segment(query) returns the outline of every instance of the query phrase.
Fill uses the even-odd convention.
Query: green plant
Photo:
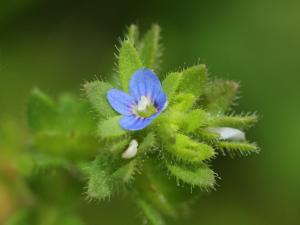
[[[210,162],[220,154],[238,155],[246,155],[258,151],[257,145],[246,141],[244,132],[257,122],[257,116],[253,114],[240,115],[233,113],[231,108],[237,97],[239,84],[233,81],[227,81],[216,79],[209,79],[206,65],[198,64],[175,72],[171,72],[165,75],[161,74],[159,68],[161,56],[160,29],[158,25],[153,25],[149,31],[140,38],[138,27],[132,24],[119,47],[117,61],[117,69],[110,82],[103,80],[94,80],[83,85],[84,99],[69,95],[62,95],[56,103],[44,93],[37,89],[33,90],[29,99],[28,110],[28,123],[31,130],[32,140],[29,160],[31,167],[44,171],[63,169],[85,181],[87,199],[100,201],[111,198],[115,193],[124,192],[131,196],[132,201],[140,208],[149,224],[157,225],[165,224],[164,217],[178,218],[203,191],[208,191],[214,188],[217,176],[210,166]],[[168,99],[168,105],[160,115],[152,121],[150,125],[141,130],[133,131],[123,129],[119,124],[120,116],[112,107],[107,100],[107,93],[114,87],[127,92],[129,88],[129,82],[133,74],[142,68],[153,69],[158,75],[162,83],[162,88]],[[195,190],[190,192],[191,187]]]

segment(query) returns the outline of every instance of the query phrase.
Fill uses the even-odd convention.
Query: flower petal
[[[137,115],[124,116],[120,119],[119,123],[122,128],[126,130],[129,130],[134,131],[143,129],[149,125],[153,119],[157,117],[160,113],[155,113],[155,114],[148,118],[143,118],[135,116]]]
[[[141,97],[141,96],[145,96],[154,101],[158,94],[159,95],[162,90],[162,87],[160,81],[156,75],[150,70],[145,68],[144,68],[135,72],[132,77],[130,81],[129,92],[130,90],[130,95],[134,97],[135,101],[139,101]]]
[[[166,108],[168,103],[167,101],[167,97],[163,91],[161,91],[156,97],[154,100],[154,102],[156,106],[158,111],[162,111]]]
[[[107,99],[112,107],[114,108],[114,110],[123,115],[124,115],[128,116],[133,114],[132,111],[132,106],[135,104],[134,101],[133,97],[130,96],[126,93],[116,89],[112,89],[107,92]]]

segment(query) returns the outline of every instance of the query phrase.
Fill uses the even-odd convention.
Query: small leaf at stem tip
[[[237,115],[229,116],[223,116],[222,115],[218,116],[212,117],[209,123],[210,126],[215,127],[231,127],[244,130],[249,128],[253,126],[258,121],[258,117],[255,115],[241,116]]]
[[[172,72],[174,73],[169,73],[166,77],[162,83],[162,86],[164,91],[167,96],[169,101],[171,101],[180,84],[182,76],[182,73],[178,72]]]
[[[138,44],[139,38],[139,29],[137,25],[133,24],[132,24],[128,27],[127,31],[127,35],[126,35],[129,41],[131,41],[134,47],[135,45],[135,48]]]
[[[209,112],[215,115],[218,114],[223,114],[230,109],[230,108],[236,99],[239,88],[239,84],[237,82],[231,81],[216,80],[211,82],[206,86],[204,96],[203,103]]]
[[[158,25],[154,24],[151,28],[145,35],[142,39],[140,43],[139,49],[140,57],[145,66],[152,69],[157,70],[159,66],[160,62],[159,61],[162,54],[162,52],[160,44],[160,28]]]
[[[120,81],[123,89],[126,92],[128,92],[129,82],[132,76],[137,70],[142,68],[144,66],[143,65],[137,51],[130,40],[126,40],[121,43],[118,60]]]
[[[193,140],[187,136],[182,134],[177,134],[175,144],[171,144],[166,145],[166,148],[169,152],[180,160],[182,160],[187,161],[192,163],[201,162],[208,159],[212,158],[215,154],[215,152],[213,148],[209,145],[204,143],[200,143],[194,140]]]
[[[201,96],[204,92],[205,87],[207,80],[207,69],[205,65],[204,64],[200,64],[200,65],[193,66],[186,69],[182,71],[182,79],[179,91],[184,93],[188,93],[192,94],[197,98]]]

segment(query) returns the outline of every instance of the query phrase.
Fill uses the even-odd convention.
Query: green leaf
[[[98,125],[97,134],[99,136],[102,138],[114,138],[122,136],[126,134],[126,132],[119,124],[119,120],[120,120],[122,116],[120,115],[118,116],[116,116],[108,118],[104,120],[101,120]]]
[[[110,157],[107,155],[102,155],[97,157],[90,167],[86,168],[88,175],[88,182],[87,193],[88,197],[93,199],[102,200],[108,198],[110,198],[112,194],[116,191],[116,184],[115,186],[116,181],[112,179],[111,174],[112,174],[114,169],[115,169],[115,165],[111,163]]]
[[[258,121],[258,117],[255,115],[250,115],[248,116],[220,116],[212,117],[210,122],[209,123],[210,126],[215,127],[231,127],[244,130],[245,129],[247,129],[253,126]]]
[[[58,130],[63,133],[66,132],[70,132],[70,133],[74,132],[78,134],[84,134],[89,135],[95,131],[96,127],[96,122],[91,111],[91,105],[88,101],[79,99],[72,95],[68,94],[62,94],[59,98],[57,109],[58,116],[57,123]]]
[[[170,107],[171,108],[180,112],[185,112],[189,110],[193,107],[193,103],[194,104],[196,99],[194,95],[193,94],[185,93],[178,93],[174,98],[173,102]]]
[[[182,73],[176,72],[172,72],[174,73],[169,73],[166,77],[162,83],[163,90],[167,96],[168,97],[168,101],[172,101],[171,100],[175,94],[180,84],[182,76]]]
[[[191,162],[191,163],[198,162],[212,158],[215,154],[215,153],[212,147],[206,144],[197,142],[193,140],[187,136],[181,134],[177,134],[176,137],[175,144],[170,143],[166,145],[166,149],[173,155],[180,160]]]
[[[181,128],[184,132],[188,133],[192,133],[194,132],[201,127],[207,125],[208,117],[205,111],[200,109],[195,109],[193,110],[192,110],[185,115],[184,120],[183,127]]]
[[[26,159],[31,161],[29,162],[32,164],[32,168],[30,172],[32,173],[38,171],[36,172],[42,173],[52,171],[58,169],[62,169],[69,170],[73,167],[72,166],[71,162],[66,159],[62,157],[54,157],[47,154],[39,153],[33,153],[29,156],[31,157]],[[18,161],[18,166],[21,170],[21,166],[24,165],[24,161],[22,162]],[[23,161],[25,159],[27,158],[23,157]]]
[[[140,57],[145,67],[152,69],[158,69],[160,62],[160,58],[162,54],[160,43],[160,30],[161,30],[159,26],[155,24],[151,28],[145,35],[141,41],[139,49]]]
[[[139,198],[138,200],[137,198],[137,203],[140,208],[142,211],[147,221],[147,224],[154,225],[166,225],[166,224],[163,218],[157,210],[150,204],[143,200]]]
[[[117,115],[117,114],[112,108],[108,102],[106,98],[107,93],[112,87],[109,83],[96,80],[98,81],[89,82],[84,84],[84,89],[87,97],[96,112],[101,116],[106,118],[109,117]]]
[[[203,104],[204,104],[209,112],[213,114],[222,114],[229,110],[231,105],[233,104],[236,99],[236,96],[238,92],[239,86],[238,82],[230,81],[216,80],[211,82],[207,85],[205,89],[204,100]]]
[[[193,186],[198,186],[198,187],[207,189],[208,188],[212,188],[215,184],[215,174],[209,167],[204,164],[202,164],[198,167],[189,167],[185,166],[175,165],[168,164],[167,167],[169,171],[175,178]]]
[[[139,144],[138,149],[138,153],[139,155],[149,153],[147,152],[151,151],[156,144],[156,140],[155,135],[153,132],[149,132],[143,139],[141,143]]]
[[[202,128],[198,130],[197,131],[195,135],[201,140],[204,141],[208,141],[212,142],[213,141],[217,141],[219,138],[219,134],[216,133],[206,128]]]
[[[114,154],[118,154],[119,155],[124,152],[127,148],[130,142],[130,141],[129,137],[122,137],[122,139],[121,140],[117,140],[113,139],[112,141],[107,143],[109,151]]]
[[[220,141],[215,143],[217,149],[221,150],[223,154],[227,153],[232,156],[233,156],[236,154],[244,155],[248,155],[251,153],[257,153],[259,152],[259,148],[255,145],[257,144],[252,144],[245,142],[234,142],[224,141]]]
[[[69,159],[74,159],[87,158],[91,157],[100,146],[98,140],[93,135],[96,129],[95,122],[90,111],[91,106],[88,102],[80,100],[71,95],[67,94],[60,96],[58,104],[56,104],[44,94],[40,91],[34,90],[29,100],[28,111],[28,119],[34,132],[34,136],[32,138],[32,143],[35,148],[41,152],[49,154],[53,156],[61,156],[66,157]]]
[[[182,71],[182,79],[180,87],[180,92],[187,93],[189,93],[193,95],[198,98],[199,97],[204,93],[204,89],[207,81],[207,69],[205,65],[201,64],[202,65],[198,65],[190,67]]]
[[[140,162],[135,159],[133,160],[125,160],[120,157],[109,154],[105,154],[98,155],[89,167],[86,168],[87,175],[89,180],[88,183],[87,193],[90,198],[100,200],[106,199],[111,197],[122,185],[122,184],[130,182],[133,178],[136,172],[136,167]]]
[[[121,85],[124,91],[127,92],[129,86],[129,82],[133,74],[139,69],[143,67],[143,65],[140,59],[137,51],[130,40],[126,40],[121,43],[121,47],[119,53],[119,63],[118,61],[119,68],[119,72]]]
[[[42,130],[54,130],[57,118],[57,112],[55,107],[55,103],[45,94],[39,90],[38,89],[34,89],[31,93],[28,103],[27,116],[28,124],[32,131],[34,132],[38,132]]]
[[[164,185],[167,183],[162,183],[163,180],[161,178],[163,173],[162,169],[157,166],[157,161],[151,160],[151,159],[146,161],[143,169],[143,173],[141,176],[137,176],[136,183],[137,190],[140,197],[141,197],[146,201],[150,203],[153,207],[163,214],[175,218],[177,215],[174,205],[170,202],[168,197],[165,192],[168,188]],[[165,176],[164,179],[168,179]]]
[[[207,113],[203,110],[199,109],[195,109],[191,110],[188,112],[183,112],[183,110],[181,110],[187,106],[182,107],[182,105],[174,105],[170,107],[170,108],[165,114],[161,116],[159,123],[166,123],[170,126],[174,126],[176,129],[174,130],[179,130],[185,133],[192,133],[196,131],[198,129],[207,125],[208,117]],[[187,102],[186,102],[182,104],[187,104]]]
[[[131,41],[131,43],[134,44],[132,45],[136,47],[138,43],[139,39],[139,29],[137,25],[134,24],[130,25],[127,29],[127,34],[126,36],[129,41]]]
[[[97,150],[101,149],[102,145],[97,138],[90,134],[88,135],[78,133],[75,131],[70,133],[68,132],[41,132],[36,134],[33,138],[33,146],[41,152],[55,156],[59,156],[66,157],[73,160],[76,159],[89,159],[95,154]]]
[[[141,163],[143,163],[136,158],[131,160],[130,161],[129,159],[127,163],[114,172],[112,176],[114,179],[118,179],[123,181],[124,183],[128,183],[132,181],[134,177],[134,176],[138,171],[141,166]]]

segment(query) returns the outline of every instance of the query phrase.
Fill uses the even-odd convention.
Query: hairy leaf
[[[226,151],[229,155],[234,156],[235,154],[246,155],[250,154],[251,153],[257,153],[259,150],[256,144],[252,144],[245,142],[233,142],[225,141],[221,141],[216,143],[216,147],[221,150],[225,155]]]
[[[143,174],[137,177],[136,182],[137,189],[140,196],[158,210],[165,215],[175,218],[177,214],[176,215],[175,207],[170,201],[170,200],[166,194],[166,188],[168,188],[163,185],[165,184],[161,178],[161,174],[162,172],[161,168],[157,168],[153,167],[158,163],[151,160],[145,163],[143,170]],[[168,177],[164,177],[165,179]]]
[[[197,137],[201,139],[199,140],[210,141],[217,141],[219,138],[219,134],[218,134],[214,132],[209,129],[203,128],[202,128],[198,130],[196,134]]]
[[[205,126],[207,123],[208,117],[205,111],[200,109],[194,109],[187,113],[186,113],[182,129],[185,132],[190,133],[194,132],[201,127]]]
[[[190,162],[201,162],[201,161],[209,159],[215,155],[215,153],[212,147],[206,144],[197,142],[193,140],[187,136],[181,134],[177,134],[175,144],[170,144],[166,146],[167,150],[173,155],[178,158],[178,159],[183,160]]]
[[[66,157],[70,159],[87,159],[91,157],[95,154],[97,150],[101,149],[101,143],[92,135],[88,135],[80,134],[75,132],[71,133],[53,132],[40,132],[33,137],[33,146],[41,152],[55,156],[61,156]]]
[[[189,110],[193,107],[193,103],[194,104],[196,99],[194,95],[187,93],[178,93],[174,98],[173,102],[170,107],[171,108],[180,112],[185,112]]]
[[[32,139],[33,146],[41,152],[49,154],[53,156],[63,156],[70,159],[90,158],[100,146],[97,140],[93,135],[96,127],[95,122],[90,111],[90,105],[88,102],[80,100],[73,96],[67,94],[60,96],[58,103],[53,102],[52,100],[40,91],[34,90],[29,100],[28,109],[28,121],[34,132]]]
[[[213,114],[222,114],[229,110],[231,105],[233,104],[236,99],[236,96],[239,88],[239,84],[237,82],[231,81],[216,80],[211,82],[207,85],[205,89],[204,100],[204,104],[209,112]]]
[[[115,193],[122,184],[127,183],[132,180],[133,176],[136,171],[136,166],[138,162],[135,160],[125,160],[115,156],[108,154],[101,154],[93,161],[92,165],[87,168],[86,169],[89,181],[88,182],[88,186],[87,191],[88,197],[93,199],[102,200],[108,198]]]
[[[220,116],[212,117],[210,123],[209,121],[210,126],[215,127],[231,127],[239,129],[246,129],[252,126],[256,123],[257,123],[258,119],[256,115],[251,115],[249,116]]]
[[[121,46],[119,54],[119,63],[118,61],[119,69],[120,80],[123,90],[127,92],[128,90],[129,82],[133,74],[139,69],[143,67],[143,65],[140,59],[137,51],[130,40],[126,40],[121,43]]]
[[[45,94],[39,90],[38,89],[34,89],[31,93],[28,103],[27,116],[28,124],[32,131],[34,132],[38,132],[42,130],[55,130],[55,126],[57,121],[57,111],[54,101]]]
[[[197,186],[201,188],[205,188],[205,189],[214,187],[215,182],[215,174],[209,167],[204,164],[201,164],[201,166],[192,168],[187,167],[178,165],[174,165],[168,164],[167,167],[169,171],[175,178],[193,186]]]
[[[164,80],[162,84],[163,89],[168,98],[168,101],[171,101],[180,84],[182,76],[182,73],[177,72],[173,72],[173,73],[168,74]]]
[[[144,64],[145,67],[153,69],[158,69],[160,63],[159,61],[162,54],[162,52],[160,44],[160,27],[156,24],[151,27],[151,28],[145,35],[142,39],[140,44],[139,51],[141,59]]]
[[[84,88],[86,95],[88,99],[91,103],[94,109],[101,117],[105,117],[105,118],[113,116],[118,114],[112,109],[106,98],[107,93],[112,87],[109,83],[102,81],[98,81],[88,82],[84,84]]]
[[[122,136],[126,134],[126,131],[120,127],[122,126],[119,125],[119,121],[121,117],[122,116],[116,116],[103,120],[99,122],[97,131],[97,135],[102,138],[113,138]]]
[[[137,199],[137,203],[139,207],[142,211],[147,221],[147,224],[154,225],[164,225],[166,224],[163,218],[160,214],[152,205],[141,199]]]
[[[127,28],[127,39],[132,43],[134,47],[136,47],[139,41],[139,29],[137,25],[133,24],[131,25]]]
[[[205,85],[207,81],[207,69],[205,65],[201,64],[202,65],[198,65],[190,67],[182,71],[182,81],[180,87],[180,92],[189,93],[193,95],[197,98],[201,96],[204,92]]]
[[[72,95],[68,94],[62,94],[59,98],[57,109],[58,116],[57,121],[57,125],[60,132],[64,133],[64,132],[84,134],[89,135],[95,131],[96,127],[95,119],[91,111],[91,105],[88,101],[79,99]]]
[[[149,133],[145,136],[140,144],[139,143],[138,150],[138,154],[144,154],[152,150],[152,148],[156,145],[156,141],[154,132],[151,132]]]

